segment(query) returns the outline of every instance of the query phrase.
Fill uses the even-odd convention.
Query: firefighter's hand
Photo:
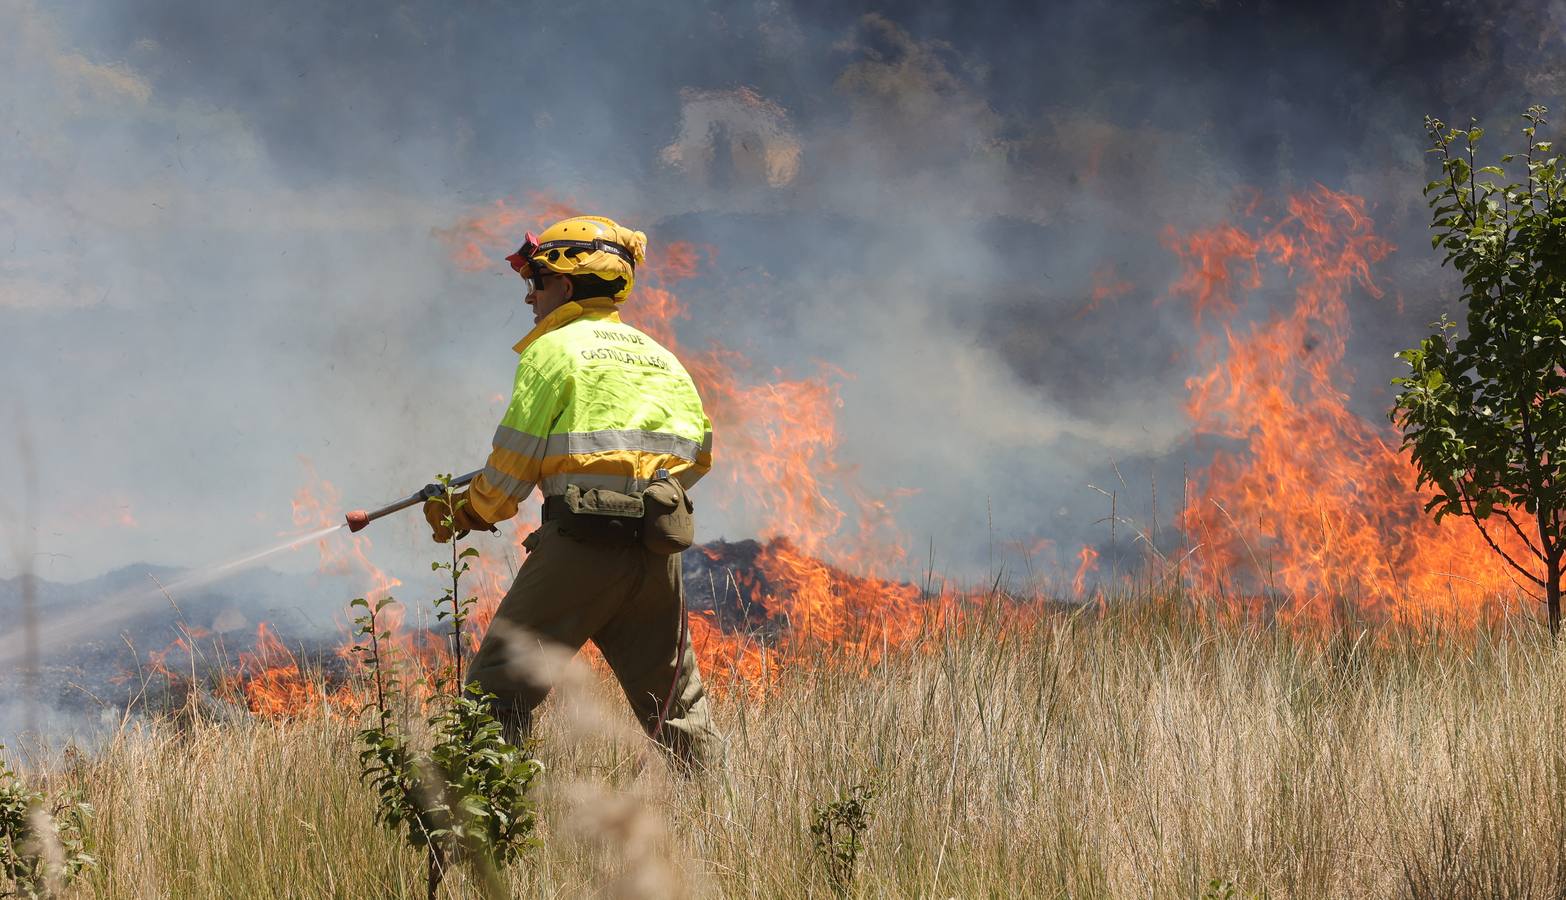
[[[445,543],[452,539],[452,531],[446,522],[449,512],[448,506],[444,498],[433,498],[425,502],[423,509],[425,517],[432,530],[434,542]]]
[[[464,492],[453,496],[452,503],[456,508],[455,513],[450,512],[445,497],[439,497],[428,500],[423,507],[426,519],[432,530],[432,537],[435,542],[442,543],[449,542],[453,537],[453,529],[444,522],[450,516],[454,521],[457,538],[465,537],[471,530],[485,530],[493,532],[496,528],[473,512]]]

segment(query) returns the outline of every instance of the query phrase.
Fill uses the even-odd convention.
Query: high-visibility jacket
[[[514,349],[520,354],[511,401],[496,432],[488,462],[467,493],[472,510],[491,524],[512,517],[536,484],[545,497],[563,494],[568,484],[626,492],[640,491],[664,468],[689,488],[711,468],[712,428],[692,380],[677,358],[647,335],[622,321],[607,298],[567,303],[546,316]]]

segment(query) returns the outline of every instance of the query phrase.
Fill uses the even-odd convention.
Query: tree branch
[[[1471,221],[1476,221],[1479,206],[1477,196],[1475,164],[1476,161],[1471,130],[1477,123],[1471,119],[1469,132],[1465,132],[1465,142],[1469,173],[1469,190],[1470,202],[1474,211]]]
[[[1468,499],[1464,490],[1464,499],[1468,506],[1468,516],[1474,523],[1484,539],[1491,549],[1499,555],[1516,570],[1540,587],[1546,587],[1546,582],[1518,563],[1492,539],[1482,521],[1474,514],[1472,503]]]
[[[1509,510],[1501,509],[1500,514],[1505,518],[1524,545],[1540,562],[1547,562],[1545,556],[1521,528],[1512,516]],[[1473,512],[1474,502],[1463,481],[1453,479],[1468,508],[1467,513],[1471,517],[1477,519]]]
[[[1537,445],[1533,436],[1530,412],[1535,392],[1530,391],[1521,406],[1521,431],[1527,454],[1530,488],[1536,500],[1535,518],[1539,532],[1540,543],[1543,549],[1547,565],[1559,565],[1563,548],[1551,525],[1557,511],[1553,507],[1548,510],[1537,498],[1543,496],[1543,477],[1537,456]]]
[[[1520,527],[1508,510],[1500,510],[1503,516],[1527,548],[1542,562],[1546,561],[1544,554],[1535,546],[1533,542]]]

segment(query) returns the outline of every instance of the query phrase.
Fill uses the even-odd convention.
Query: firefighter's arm
[[[474,515],[491,524],[512,518],[540,479],[546,439],[551,425],[560,413],[560,393],[556,386],[523,361],[519,363],[511,401],[494,436],[491,453],[482,472],[472,482],[467,492],[468,505]]]

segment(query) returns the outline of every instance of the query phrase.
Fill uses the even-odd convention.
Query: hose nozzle
[[[373,511],[355,510],[346,514],[346,522],[351,532],[358,532],[367,526],[370,522],[389,514],[441,495],[445,490],[440,484],[431,484],[410,496],[402,500]],[[450,485],[454,488],[464,486],[471,482],[483,470],[477,470],[450,480]]]

